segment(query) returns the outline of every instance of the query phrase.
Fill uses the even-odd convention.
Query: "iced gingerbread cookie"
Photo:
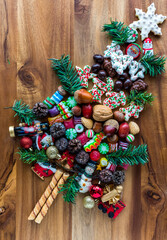
[[[160,14],[155,14],[156,9],[154,3],[153,3],[147,8],[147,12],[146,13],[141,10],[142,9],[135,8],[136,14],[136,16],[140,19],[137,21],[135,21],[128,26],[134,29],[139,29],[141,32],[141,39],[143,40],[149,36],[147,35],[151,32],[152,32],[156,35],[162,35],[161,28],[158,27],[158,24],[163,22],[167,17]]]

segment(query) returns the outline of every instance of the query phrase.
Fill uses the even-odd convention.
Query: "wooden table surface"
[[[109,22],[110,17],[119,21],[124,21],[127,25],[136,20],[134,8],[141,8],[145,11],[152,1],[130,0],[42,0],[0,0],[0,31],[1,35],[0,42],[0,118],[1,139],[0,150],[1,154],[0,179],[0,240],[7,240],[11,239],[24,240],[105,240],[163,240],[167,239],[167,180],[166,176],[167,164],[167,150],[166,127],[167,106],[166,102],[167,82],[167,74],[154,78],[147,78],[148,90],[154,94],[155,98],[153,106],[148,106],[138,121],[141,128],[141,134],[137,137],[136,144],[140,144],[143,140],[148,144],[150,163],[144,166],[131,167],[127,170],[123,199],[127,206],[116,220],[111,220],[96,207],[90,211],[83,208],[82,195],[78,197],[77,204],[73,206],[63,202],[62,197],[58,197],[40,225],[28,221],[27,217],[46,187],[50,179],[42,181],[31,171],[29,166],[22,163],[15,152],[18,145],[18,140],[9,138],[8,127],[12,125],[18,125],[11,110],[3,110],[7,106],[12,106],[14,99],[22,99],[31,106],[35,103],[53,94],[59,83],[50,66],[49,57],[60,57],[63,53],[70,54],[74,64],[82,67],[87,64],[93,64],[92,56],[96,53],[103,53],[110,41],[101,30],[102,25]],[[167,54],[167,31],[167,20],[161,25],[163,36],[159,37],[149,36],[153,39],[154,52],[162,55]],[[167,0],[155,0],[157,13],[167,15]]]

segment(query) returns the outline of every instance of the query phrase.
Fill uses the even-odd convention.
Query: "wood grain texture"
[[[142,113],[138,122],[141,128],[141,134],[137,137],[136,144],[144,142],[148,144],[150,159],[149,165],[132,167],[127,170],[123,199],[127,206],[117,219],[113,221],[103,214],[96,208],[89,211],[83,208],[82,203],[83,195],[78,196],[76,205],[72,206],[64,203],[61,196],[58,197],[40,225],[28,221],[27,218],[51,179],[41,181],[30,169],[27,165],[21,163],[15,154],[16,139],[10,139],[8,132],[8,126],[18,124],[13,118],[13,112],[2,108],[12,105],[15,98],[22,99],[32,106],[36,102],[49,96],[56,90],[59,83],[55,75],[50,68],[49,57],[60,57],[61,53],[70,54],[74,64],[82,67],[87,64],[93,64],[92,56],[96,53],[102,53],[111,41],[100,31],[103,24],[109,22],[110,17],[128,24],[135,20],[134,7],[145,9],[150,5],[150,1],[124,0],[118,1],[108,0],[13,0],[0,0],[0,18],[1,22],[0,29],[1,34],[0,43],[1,58],[0,63],[0,111],[1,143],[0,147],[1,155],[0,182],[0,240],[9,240],[13,239],[22,240],[38,239],[59,240],[89,240],[106,239],[119,240],[162,240],[167,239],[167,180],[166,176],[167,166],[167,146],[166,131],[167,123],[166,119],[167,113],[166,99],[167,85],[167,73],[155,79],[151,78],[146,79],[149,85],[149,89],[156,97],[152,107],[148,106],[147,110]],[[165,29],[167,22],[161,24],[163,37],[155,37],[151,34],[154,46],[154,52],[163,55],[167,55],[167,45],[166,41],[167,35]],[[163,0],[155,0],[157,12],[167,16],[167,2]]]

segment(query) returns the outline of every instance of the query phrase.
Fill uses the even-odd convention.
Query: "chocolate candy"
[[[103,169],[103,170],[99,172],[99,179],[104,183],[110,183],[112,180],[112,172],[108,169]]]
[[[125,90],[129,89],[132,85],[132,81],[130,79],[126,79],[128,80],[125,80],[124,84],[124,88]]]
[[[65,138],[63,137],[61,138],[57,140],[56,139],[55,145],[59,151],[65,151],[67,148],[68,144],[68,140]]]
[[[107,76],[107,74],[105,70],[100,70],[98,73],[98,78],[102,80],[103,82]]]
[[[125,71],[124,73],[120,75],[118,74],[117,78],[122,81],[124,81],[130,77],[128,75]]]
[[[122,81],[118,80],[114,83],[114,90],[118,92],[122,90],[123,86],[123,85]]]
[[[82,150],[76,155],[75,160],[78,164],[85,165],[89,160],[89,154],[87,153],[83,150]]]
[[[91,70],[91,72],[97,74],[101,68],[100,64],[99,63],[95,63],[97,64],[92,65]]]
[[[94,61],[97,63],[102,64],[104,60],[104,57],[103,56],[99,54],[95,54],[93,57]]]

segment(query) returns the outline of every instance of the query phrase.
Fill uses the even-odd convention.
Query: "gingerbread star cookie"
[[[153,3],[147,8],[147,12],[146,13],[141,10],[142,9],[135,8],[136,14],[136,16],[140,19],[137,21],[135,21],[128,26],[134,29],[139,29],[141,32],[141,39],[143,40],[149,36],[147,35],[151,32],[152,32],[156,35],[162,35],[161,28],[158,27],[158,24],[163,22],[167,17],[160,14],[155,14],[156,9],[154,3]]]

